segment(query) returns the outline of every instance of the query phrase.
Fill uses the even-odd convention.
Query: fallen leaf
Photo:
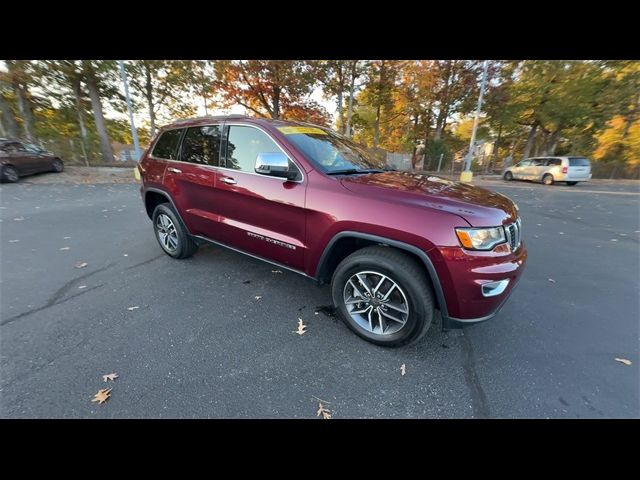
[[[552,283],[556,283],[556,281],[554,279],[550,278],[547,280]]]
[[[619,233],[620,236],[627,236],[627,234],[623,233]]]
[[[24,217],[18,217],[14,218],[14,221],[23,221],[24,219]]]
[[[62,238],[64,239],[69,239],[73,238],[69,236],[65,236],[65,237]]]
[[[87,285],[82,285],[77,288],[79,289],[83,289],[87,288]]]
[[[610,241],[615,242],[619,241],[616,239],[611,239]]]
[[[330,410],[326,409],[322,403],[323,402],[319,402],[319,408],[317,412],[317,416],[321,416],[322,414],[323,419],[330,419],[332,418]]]
[[[272,270],[272,273],[277,274],[281,274],[284,273],[280,270]]]
[[[58,250],[63,251],[70,250],[70,247],[66,246],[68,247],[62,247]]]
[[[629,360],[622,358],[615,358],[614,360],[624,364],[628,366],[632,364],[633,363]]]
[[[91,401],[93,402],[97,402],[101,404],[107,401],[110,397],[110,393],[112,389],[113,388],[108,388],[110,389],[100,389]]]
[[[259,300],[263,297],[260,295],[258,295],[254,297],[256,299],[254,300]]]
[[[79,262],[75,264],[75,268],[83,268],[87,266],[89,264],[86,262]]]
[[[16,243],[20,241],[16,239],[14,240],[9,240],[9,243]]]
[[[120,376],[116,373],[110,373],[112,374],[103,375],[103,381],[106,382],[109,380],[114,381],[116,381],[114,380]]]
[[[306,331],[307,326],[304,324],[302,319],[300,317],[298,323],[298,328],[296,332],[298,335],[302,335],[307,332]]]
[[[133,306],[126,308],[130,311],[132,311],[141,308],[138,306]]]
[[[406,365],[403,363],[400,368],[401,372],[401,376],[407,375],[406,374]]]
[[[128,254],[125,254],[122,256],[127,257],[128,257]]]
[[[564,232],[559,232],[560,235],[564,235]]]

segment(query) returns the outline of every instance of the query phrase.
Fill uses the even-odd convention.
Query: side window
[[[533,165],[536,166],[545,166],[547,162],[547,159],[543,158],[539,158],[541,159],[537,159],[533,160]]]
[[[160,138],[156,143],[153,150],[152,155],[157,158],[164,159],[177,160],[177,155],[178,145],[183,129],[175,129],[173,130],[169,130],[162,133]]]
[[[229,128],[226,159],[226,167],[247,172],[254,172],[256,158],[259,153],[277,153],[281,151],[275,143],[263,132],[253,127],[232,125]]]
[[[6,151],[11,152],[24,152],[26,151],[22,144],[17,142],[11,142],[6,144]]]
[[[517,167],[523,167],[530,166],[532,162],[529,160],[524,160],[517,164]]]
[[[561,164],[561,159],[557,159],[551,158],[553,159],[549,159],[547,165],[550,166],[560,166]]]
[[[182,143],[180,158],[181,161],[205,165],[215,166],[219,166],[219,157],[221,138],[221,127],[218,125],[210,125],[208,126],[201,126],[188,128]]]

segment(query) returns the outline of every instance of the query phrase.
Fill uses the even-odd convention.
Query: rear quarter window
[[[178,146],[183,130],[184,129],[174,129],[163,132],[154,146],[152,153],[152,157],[163,159],[177,160],[178,150]]]
[[[569,166],[574,167],[589,167],[590,165],[590,161],[586,158],[569,158]]]
[[[561,159],[549,159],[547,165],[550,166],[560,166],[562,162],[561,163]]]

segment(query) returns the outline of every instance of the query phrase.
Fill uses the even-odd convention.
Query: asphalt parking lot
[[[214,246],[203,247],[192,259],[177,262],[160,252],[135,184],[14,184],[1,186],[1,224],[0,416],[4,418],[150,418],[315,418],[320,398],[336,418],[640,418],[639,355],[640,190],[637,183],[594,182],[573,187],[491,181],[482,184],[509,196],[519,204],[530,261],[520,284],[497,317],[473,328],[443,332],[436,324],[421,344],[405,349],[385,349],[363,342],[336,319],[317,309],[330,303],[329,288],[245,256]],[[90,400],[105,385],[101,375],[118,372],[109,401],[99,406]],[[294,334],[299,317],[309,326],[306,335]],[[630,359],[628,366],[614,358]]]

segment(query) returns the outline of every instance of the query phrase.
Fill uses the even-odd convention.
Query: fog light
[[[481,286],[482,293],[484,297],[490,297],[498,295],[504,292],[504,291],[508,285],[509,281],[508,279],[499,281],[486,283]]]

